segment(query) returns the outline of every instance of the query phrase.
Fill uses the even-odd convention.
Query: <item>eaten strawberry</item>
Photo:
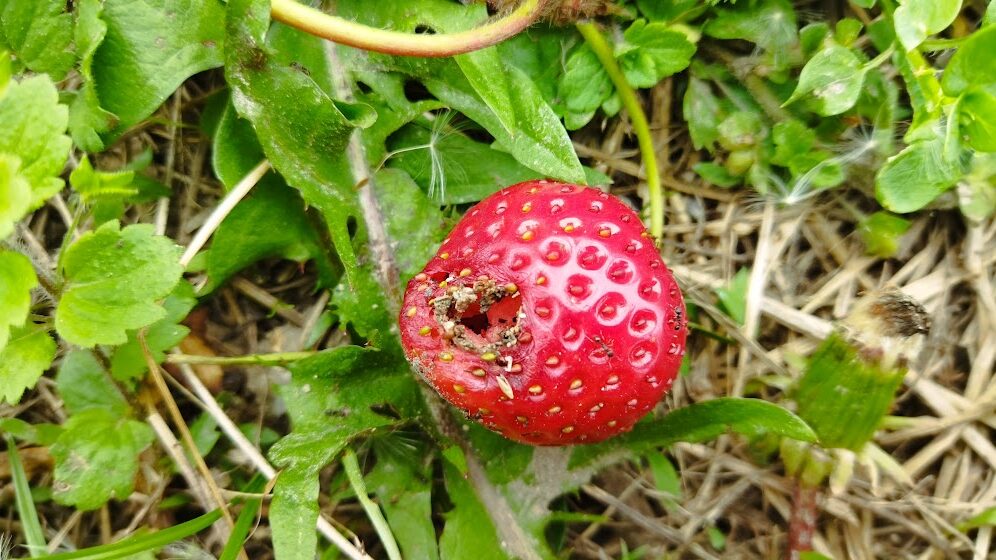
[[[686,326],[683,296],[637,215],[616,198],[592,188],[545,181],[531,181],[508,187],[482,201],[465,215],[421,273],[408,283],[400,318],[402,343],[415,370],[444,398],[483,425],[517,441],[539,445],[561,445],[596,442],[628,430],[659,401],[675,379],[685,350]]]

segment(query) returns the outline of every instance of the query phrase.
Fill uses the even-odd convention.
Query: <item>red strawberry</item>
[[[487,427],[517,441],[539,445],[559,445],[596,442],[627,430],[656,404],[672,384],[684,353],[686,330],[683,298],[637,215],[617,199],[592,188],[544,181],[532,181],[510,186],[484,200],[466,214],[422,272],[409,281],[400,318],[402,341],[408,358],[421,376],[451,403]]]

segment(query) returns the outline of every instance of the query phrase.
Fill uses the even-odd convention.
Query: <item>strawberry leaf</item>
[[[44,329],[31,325],[12,329],[7,345],[0,352],[0,401],[14,404],[18,403],[24,391],[33,387],[44,371],[50,366],[55,354],[56,345]]]
[[[145,336],[150,352],[157,363],[161,363],[165,356],[165,351],[179,344],[189,334],[189,329],[181,323],[197,303],[193,287],[187,281],[180,281],[170,295],[162,303],[166,316],[147,327]],[[128,331],[126,343],[115,348],[110,361],[110,370],[113,377],[120,381],[128,381],[138,379],[149,370],[140,344],[137,338],[137,331]]]
[[[83,350],[75,350],[66,355],[59,368],[56,378],[59,394],[68,411],[74,415],[88,409],[101,408],[110,412],[116,417],[126,416],[130,408],[123,395],[97,360],[92,352]]]
[[[102,108],[119,116],[120,121],[116,130],[120,132],[147,117],[190,75],[221,65],[223,61],[225,6],[220,0],[146,0],[139,2],[128,0],[108,0],[103,3],[103,11],[100,17],[106,24],[106,36],[93,53],[92,64],[92,83]]]
[[[31,263],[28,258],[18,253],[7,251],[0,251],[0,351],[6,346],[11,328],[23,325],[29,312],[31,301],[31,291],[37,284],[37,279]]]
[[[11,82],[4,93],[0,91],[0,130],[5,131],[0,136],[0,155],[9,154],[20,158],[19,175],[30,185],[31,195],[27,210],[36,208],[62,188],[65,182],[59,177],[68,156],[72,140],[64,134],[68,120],[68,107],[59,104],[58,93],[52,80],[47,75],[38,75]],[[0,169],[0,187],[5,183],[12,185],[18,181],[10,178],[12,169],[19,168],[8,159],[4,164],[7,170]],[[8,212],[0,212],[0,236],[4,230],[4,214]],[[14,192],[23,192],[23,186],[18,186]],[[21,218],[11,213],[12,220]],[[14,199],[24,197],[23,193]]]
[[[75,59],[70,47],[72,36],[72,17],[66,10],[66,4],[63,0],[5,1],[0,8],[0,45],[5,45],[16,54],[19,61],[33,72],[49,74],[56,80],[61,80],[72,66]]]
[[[453,463],[446,461],[442,464],[447,493],[454,507],[445,514],[446,522],[439,540],[440,559],[453,560],[472,557],[478,560],[504,560],[509,557],[502,552],[503,548],[498,538],[491,519],[467,480]]]
[[[69,128],[75,143],[86,151],[95,152],[103,150],[105,145],[101,135],[107,133],[117,122],[117,116],[101,108],[92,71],[94,54],[106,36],[107,24],[101,18],[105,4],[99,0],[80,0],[76,6],[76,18],[75,39],[80,57],[79,71],[83,82],[70,108]]]
[[[157,301],[167,296],[178,282],[184,268],[178,263],[179,249],[169,238],[154,235],[153,226],[145,224],[132,225],[122,229],[115,220],[84,234],[66,250],[62,263],[66,286],[56,312],[56,327],[60,335],[71,343],[86,347],[102,344],[124,344],[127,340],[127,331],[144,327],[166,316],[166,311]]]
[[[152,430],[146,424],[127,418],[121,417],[106,408],[99,407],[87,409],[70,417],[64,426],[64,431],[50,450],[55,461],[53,495],[57,503],[74,506],[83,511],[96,509],[112,498],[123,500],[131,494],[138,466],[137,455],[150,445],[154,437]]]

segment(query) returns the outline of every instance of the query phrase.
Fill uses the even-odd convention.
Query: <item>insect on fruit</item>
[[[659,401],[676,377],[685,348],[684,302],[678,287],[636,214],[619,200],[593,188],[545,181],[530,181],[506,188],[482,201],[465,215],[426,266],[408,284],[400,317],[402,341],[406,354],[416,371],[444,398],[483,425],[517,441],[539,445],[561,445],[596,442],[628,430]]]

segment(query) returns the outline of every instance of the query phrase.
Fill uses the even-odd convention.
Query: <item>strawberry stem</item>
[[[789,527],[788,544],[786,558],[790,560],[800,560],[802,552],[813,550],[813,543],[818,515],[817,501],[819,496],[819,488],[805,483],[797,479],[793,492],[793,498],[791,518]]]
[[[427,57],[447,57],[483,49],[498,43],[518,33],[537,21],[548,0],[526,0],[517,8],[505,17],[493,20],[477,28],[454,33],[414,34],[375,28],[325,13],[292,0],[271,0],[271,16],[276,20],[316,36],[341,44],[366,50],[396,55]]]
[[[638,98],[615,59],[611,46],[595,25],[591,23],[579,23],[576,27],[599,59],[614,85],[624,107],[629,115],[632,127],[637,137],[645,170],[650,200],[650,232],[656,239],[663,235],[664,211],[663,191],[655,149],[646,116]]]

